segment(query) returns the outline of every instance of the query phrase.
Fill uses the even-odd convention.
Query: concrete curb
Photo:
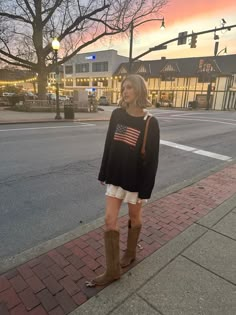
[[[72,120],[70,119],[52,120],[35,120],[17,121],[13,121],[1,122],[0,120],[0,125],[25,124],[42,123],[59,123],[72,122],[76,123],[77,122],[83,122],[104,121],[108,121],[111,119],[109,118],[97,118],[99,119],[94,118],[90,118],[88,119],[76,119]]]
[[[189,248],[209,231],[208,227],[204,226],[200,224],[204,217],[203,217],[166,244],[159,249],[123,275],[119,282],[115,282],[109,285],[86,302],[69,314],[71,315],[88,314],[92,314],[94,309],[96,309],[96,315],[107,315],[113,313],[113,311],[120,307],[123,303],[143,287],[152,279],[157,275],[169,264]],[[215,216],[219,222],[225,215],[232,211],[235,207],[236,195],[235,195],[213,210],[205,217],[210,216],[209,221],[211,225],[215,224]],[[226,211],[222,211],[225,207]]]
[[[1,274],[13,268],[45,253],[76,238],[93,230],[103,225],[104,223],[104,217],[100,217],[92,222],[84,225],[83,226],[79,226],[75,229],[57,237],[51,240],[45,242],[14,256],[1,258],[0,261],[0,274]],[[155,194],[151,198],[148,203],[151,203],[170,194],[180,190],[188,186],[190,186],[214,173],[223,169],[227,166],[235,163],[235,160],[229,162],[225,162],[220,165],[202,173],[195,177],[189,180],[174,185]],[[123,216],[127,214],[127,208],[124,204],[119,212],[119,217]]]
[[[126,272],[118,282],[114,282],[105,288],[76,309],[69,315],[93,314],[96,308],[96,315],[106,315],[110,314],[121,305],[130,297],[139,290],[171,262],[207,232],[208,229],[194,224],[172,240],[171,240],[165,245],[134,267],[128,272]]]

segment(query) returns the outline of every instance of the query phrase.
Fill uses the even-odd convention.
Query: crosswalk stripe
[[[203,150],[200,150],[196,148],[179,144],[173,142],[162,140],[160,140],[160,142],[163,146],[164,145],[178,149],[190,152],[201,155],[216,159],[226,161],[231,161],[232,159],[232,158],[228,156],[215,153]]]

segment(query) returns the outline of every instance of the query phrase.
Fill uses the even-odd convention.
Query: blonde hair
[[[129,81],[132,85],[135,91],[137,97],[136,98],[136,106],[142,108],[146,108],[144,107],[150,106],[150,102],[148,99],[148,92],[146,83],[142,76],[135,74],[130,74],[132,75],[128,75],[125,79],[124,78],[121,84],[121,99],[119,103],[119,106],[123,107],[127,107],[129,105],[125,103],[122,96],[124,82]]]

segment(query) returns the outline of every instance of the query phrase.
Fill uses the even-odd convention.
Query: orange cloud
[[[205,15],[213,16],[215,12],[219,12],[221,10],[225,10],[225,9],[233,6],[235,10],[235,0],[227,0],[227,4],[225,0],[219,0],[215,1],[209,0],[199,0],[193,1],[179,0],[174,2],[171,2],[166,8],[166,15],[170,24],[175,23],[178,21],[189,19],[193,17]]]
[[[168,3],[165,8],[163,8],[162,12],[165,18],[166,23],[169,27],[179,22],[183,22],[184,20],[188,20],[194,18],[199,17],[199,23],[201,23],[201,17],[208,16],[213,16],[217,14],[218,17],[220,11],[223,10],[232,8],[232,12],[235,12],[236,6],[235,0],[227,0],[227,4],[225,0],[219,0],[215,1],[209,0],[197,0],[193,1],[189,0],[190,1],[182,0],[173,0]],[[158,27],[155,21],[141,25],[139,31],[144,32],[153,30],[153,27]],[[220,16],[219,19],[224,18]],[[220,22],[219,20],[215,23]]]

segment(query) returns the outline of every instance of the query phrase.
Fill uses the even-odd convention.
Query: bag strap
[[[145,154],[145,151],[147,136],[149,124],[150,120],[152,116],[148,116],[145,127],[144,136],[142,145],[141,152],[142,156],[146,155]]]

